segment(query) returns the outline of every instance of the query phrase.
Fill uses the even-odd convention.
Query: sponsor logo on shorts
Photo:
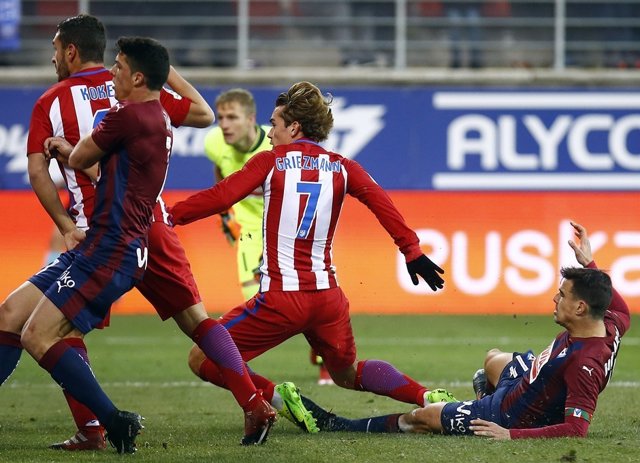
[[[56,282],[58,286],[58,293],[60,293],[63,288],[73,288],[76,284],[74,280],[71,278],[69,270],[67,268],[61,275],[56,281]]]
[[[449,427],[453,433],[466,434],[468,430],[467,428],[468,422],[467,421],[471,414],[471,411],[466,408],[471,406],[473,402],[471,401],[463,401],[456,409],[456,413],[453,418],[449,420],[450,422]]]

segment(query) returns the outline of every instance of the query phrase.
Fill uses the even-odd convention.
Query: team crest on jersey
[[[557,357],[559,358],[564,357],[567,355],[567,348],[564,348],[558,355]]]

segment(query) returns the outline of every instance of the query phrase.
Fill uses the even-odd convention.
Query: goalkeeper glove
[[[229,244],[234,245],[239,237],[240,231],[240,225],[236,221],[232,210],[228,210],[220,214],[222,230]]]
[[[263,256],[260,256],[259,262],[257,267],[252,270],[255,281],[259,282],[260,283],[262,273],[261,272],[261,266],[263,265],[264,261]]]
[[[406,263],[408,272],[414,285],[418,285],[419,281],[417,275],[420,275],[430,287],[434,291],[443,288],[444,280],[439,274],[443,274],[445,272],[427,257],[424,254],[416,259]]]

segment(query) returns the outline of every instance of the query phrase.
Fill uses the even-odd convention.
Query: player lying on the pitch
[[[407,413],[352,420],[332,414],[306,398],[302,401],[317,420],[318,427],[323,431],[440,433],[455,435],[475,435],[498,439],[543,438],[571,436],[585,437],[596,406],[598,396],[610,380],[622,337],[631,324],[628,306],[612,286],[609,276],[597,268],[593,259],[586,229],[577,223],[572,223],[577,240],[568,242],[582,268],[570,267],[561,269],[562,281],[554,300],[554,321],[565,329],[536,357],[531,350],[524,353],[507,353],[494,349],[488,352],[484,366],[484,373],[480,370],[474,378],[474,388],[478,399],[464,402],[432,403]]]

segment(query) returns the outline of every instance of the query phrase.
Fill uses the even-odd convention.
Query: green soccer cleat
[[[285,382],[275,386],[275,389],[282,398],[284,405],[282,409],[278,411],[278,414],[295,424],[305,432],[310,433],[318,433],[319,429],[313,416],[305,407],[303,403],[297,387],[291,382]]]
[[[444,389],[440,388],[439,389],[429,390],[425,395],[425,403],[452,402],[459,402],[451,393]]]

